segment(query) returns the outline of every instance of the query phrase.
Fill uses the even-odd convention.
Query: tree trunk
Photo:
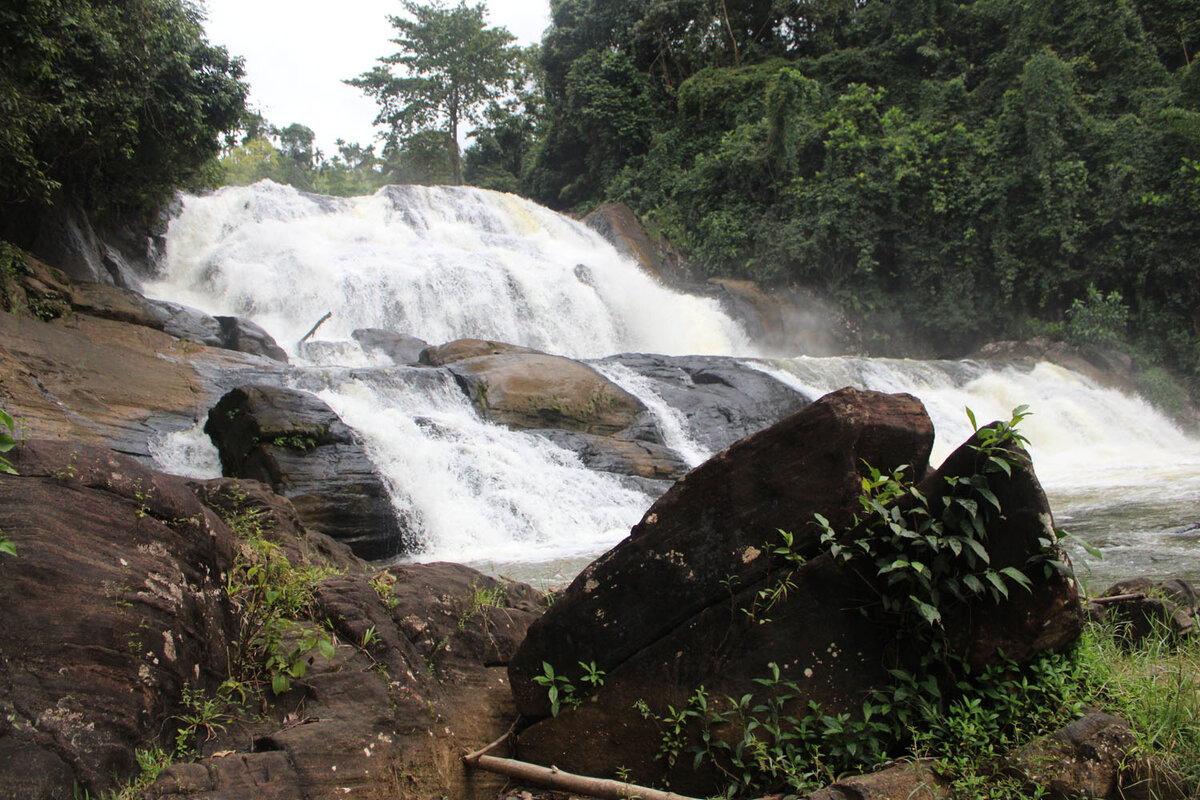
[[[457,137],[458,129],[458,108],[452,104],[449,110],[450,138],[449,147],[452,165],[454,185],[462,185],[463,181],[462,166],[462,159]]]

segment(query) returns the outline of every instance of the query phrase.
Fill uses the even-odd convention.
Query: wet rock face
[[[310,614],[337,643],[330,659],[313,652],[306,673],[283,695],[249,699],[245,706],[222,706],[214,727],[196,738],[197,761],[170,766],[139,796],[175,800],[263,800],[352,796],[495,798],[502,779],[466,774],[457,756],[494,740],[510,725],[514,711],[503,668],[541,608],[541,596],[527,586],[489,577],[457,564],[404,565],[377,571],[336,543],[303,528],[290,504],[259,483],[224,479],[195,483],[159,473],[103,449],[65,442],[27,441],[8,455],[21,475],[0,474],[0,527],[19,552],[0,559],[0,797],[43,800],[102,795],[138,773],[134,750],[172,746],[180,715],[188,713],[182,687],[211,699],[230,672],[229,654],[245,623],[225,589],[240,543],[218,514],[254,511],[263,537],[277,545],[293,566],[322,567]],[[314,622],[297,619],[299,629],[318,629]]]
[[[641,402],[586,365],[567,358],[537,353],[504,353],[463,359],[452,362],[448,368],[485,417],[514,428],[523,429],[554,428],[598,435],[612,435],[627,430],[646,409]]]
[[[621,365],[649,380],[655,392],[670,406],[685,415],[689,433],[702,445],[715,452],[738,440],[772,425],[807,405],[809,401],[801,394],[763,372],[726,358],[706,356],[667,356],[647,354],[623,354],[604,359],[596,363]]]
[[[579,687],[584,663],[607,672],[605,684],[577,708],[537,723],[520,735],[520,757],[584,774],[604,774],[614,763],[627,767],[637,782],[669,781],[673,788],[700,795],[720,790],[717,776],[681,763],[671,767],[654,759],[663,735],[659,724],[633,710],[640,700],[659,713],[683,707],[701,685],[711,698],[739,697],[762,690],[756,679],[768,677],[773,662],[781,680],[796,685],[795,709],[815,702],[827,713],[854,712],[870,690],[890,684],[887,667],[911,657],[892,617],[861,610],[877,608],[881,590],[873,573],[835,559],[826,551],[812,517],[819,512],[840,532],[855,528],[865,464],[887,472],[909,464],[935,509],[950,476],[976,474],[978,453],[969,441],[937,472],[924,477],[934,432],[922,405],[913,397],[842,389],[764,431],[739,442],[685,476],[654,505],[626,540],[585,569],[533,628],[509,665],[510,681],[521,712],[534,718],[550,712],[542,671],[547,662]],[[981,600],[945,615],[946,639],[972,664],[996,663],[1004,656],[1022,662],[1044,649],[1063,646],[1077,635],[1082,621],[1074,584],[1055,571],[1036,572],[1032,592],[1017,592],[1003,605]],[[993,568],[1020,567],[1041,551],[1051,520],[1044,496],[1026,461],[1015,455],[1011,475],[988,480],[1005,513],[988,530],[987,547]],[[778,529],[793,533],[791,550],[801,562],[783,563],[771,549],[780,542]],[[786,577],[787,591],[771,594]]]
[[[351,336],[365,351],[384,353],[397,365],[411,365],[420,363],[421,353],[429,346],[427,342],[414,336],[403,334],[388,330],[369,328],[352,330]]]
[[[370,559],[388,558],[406,552],[406,543],[385,485],[356,436],[324,402],[308,392],[265,386],[243,386],[228,392],[210,412],[205,429],[218,447],[225,475],[262,481],[292,502],[305,525],[348,545],[360,557]]]
[[[69,797],[73,781],[98,793],[114,773],[129,774],[135,767],[133,750],[157,739],[180,711],[178,700],[183,686],[212,691],[224,679],[232,626],[231,611],[222,588],[232,557],[232,533],[198,501],[182,480],[153,471],[108,451],[69,442],[27,441],[11,455],[20,476],[0,475],[0,529],[17,544],[18,556],[0,556],[0,788],[0,796],[28,798]]]

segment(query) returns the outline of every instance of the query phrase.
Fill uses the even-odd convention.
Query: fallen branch
[[[1144,593],[1130,593],[1105,597],[1091,598],[1089,602],[1099,605],[1103,605],[1131,600],[1138,600],[1147,598]]]
[[[297,344],[297,351],[301,350],[306,341],[313,336],[320,326],[323,324],[333,315],[331,311],[325,314],[299,341]]]
[[[605,800],[695,800],[685,796],[613,780],[592,778],[565,772],[555,767],[545,767],[516,760],[483,755],[489,749],[506,739],[507,735],[490,746],[464,757],[464,761],[471,766],[549,788],[571,792]]]

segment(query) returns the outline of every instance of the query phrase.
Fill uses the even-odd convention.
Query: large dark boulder
[[[878,600],[884,589],[871,564],[846,563],[829,552],[812,517],[819,512],[839,531],[866,531],[856,517],[866,464],[887,472],[906,464],[935,509],[952,476],[978,474],[976,440],[965,444],[934,475],[923,476],[934,431],[916,398],[845,389],[825,397],[781,423],[740,442],[692,472],[658,501],[626,540],[587,568],[533,627],[508,669],[520,710],[533,717],[548,714],[545,686],[537,680],[547,663],[579,686],[583,664],[593,664],[607,673],[606,683],[579,707],[533,725],[520,736],[521,757],[576,772],[605,775],[619,764],[638,782],[668,782],[677,791],[710,794],[720,789],[716,773],[654,760],[663,736],[659,722],[633,709],[641,702],[657,714],[683,708],[700,686],[714,703],[767,691],[757,682],[778,669],[778,680],[795,687],[789,713],[803,714],[815,703],[826,714],[856,713],[871,690],[891,685],[890,667],[915,665],[923,654],[911,646],[920,637],[898,636],[897,618],[882,612]],[[1014,588],[1004,604],[985,597],[945,611],[945,636],[950,648],[974,665],[999,663],[1007,657],[1023,663],[1041,650],[1065,646],[1079,634],[1081,614],[1074,582],[1039,557],[1054,533],[1045,498],[1022,452],[1013,451],[1011,473],[989,472],[988,485],[1005,510],[990,523],[986,546],[993,569],[1025,568],[1033,584],[1030,593]],[[771,551],[781,541],[776,528],[792,532],[791,561]],[[718,727],[717,734],[738,739],[737,722]]]
[[[292,502],[305,525],[346,544],[361,558],[382,559],[406,553],[407,545],[385,485],[356,436],[324,402],[310,393],[277,387],[243,386],[229,391],[210,412],[205,429],[218,448],[225,475],[262,481]]]

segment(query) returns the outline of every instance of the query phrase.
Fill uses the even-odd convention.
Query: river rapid
[[[317,392],[362,438],[389,487],[397,514],[421,541],[416,560],[450,560],[546,586],[568,580],[590,560],[622,539],[655,497],[608,473],[590,471],[571,453],[538,436],[485,422],[450,378],[423,367],[398,367],[361,349],[349,334],[357,328],[383,328],[438,344],[460,338],[493,339],[584,360],[626,353],[722,356],[760,371],[812,399],[843,386],[910,392],[923,400],[936,426],[935,465],[971,433],[967,407],[981,421],[1008,417],[1014,407],[1027,404],[1033,413],[1022,426],[1059,527],[1100,549],[1102,560],[1072,547],[1078,573],[1095,589],[1132,575],[1200,577],[1200,444],[1146,403],[1052,364],[816,357],[768,358],[716,301],[667,290],[587,227],[518,197],[469,188],[388,186],[373,196],[349,199],[314,196],[265,182],[186,198],[171,225],[159,276],[145,286],[146,295],[195,307],[210,314],[245,316],[266,328],[293,359],[293,385]],[[643,376],[616,363],[595,366],[653,410],[666,443],[693,467],[713,454],[704,435]],[[220,474],[215,452],[198,427],[158,441],[154,455],[161,468],[202,478]],[[328,311],[332,316],[319,330],[320,347],[299,348],[298,341]]]

